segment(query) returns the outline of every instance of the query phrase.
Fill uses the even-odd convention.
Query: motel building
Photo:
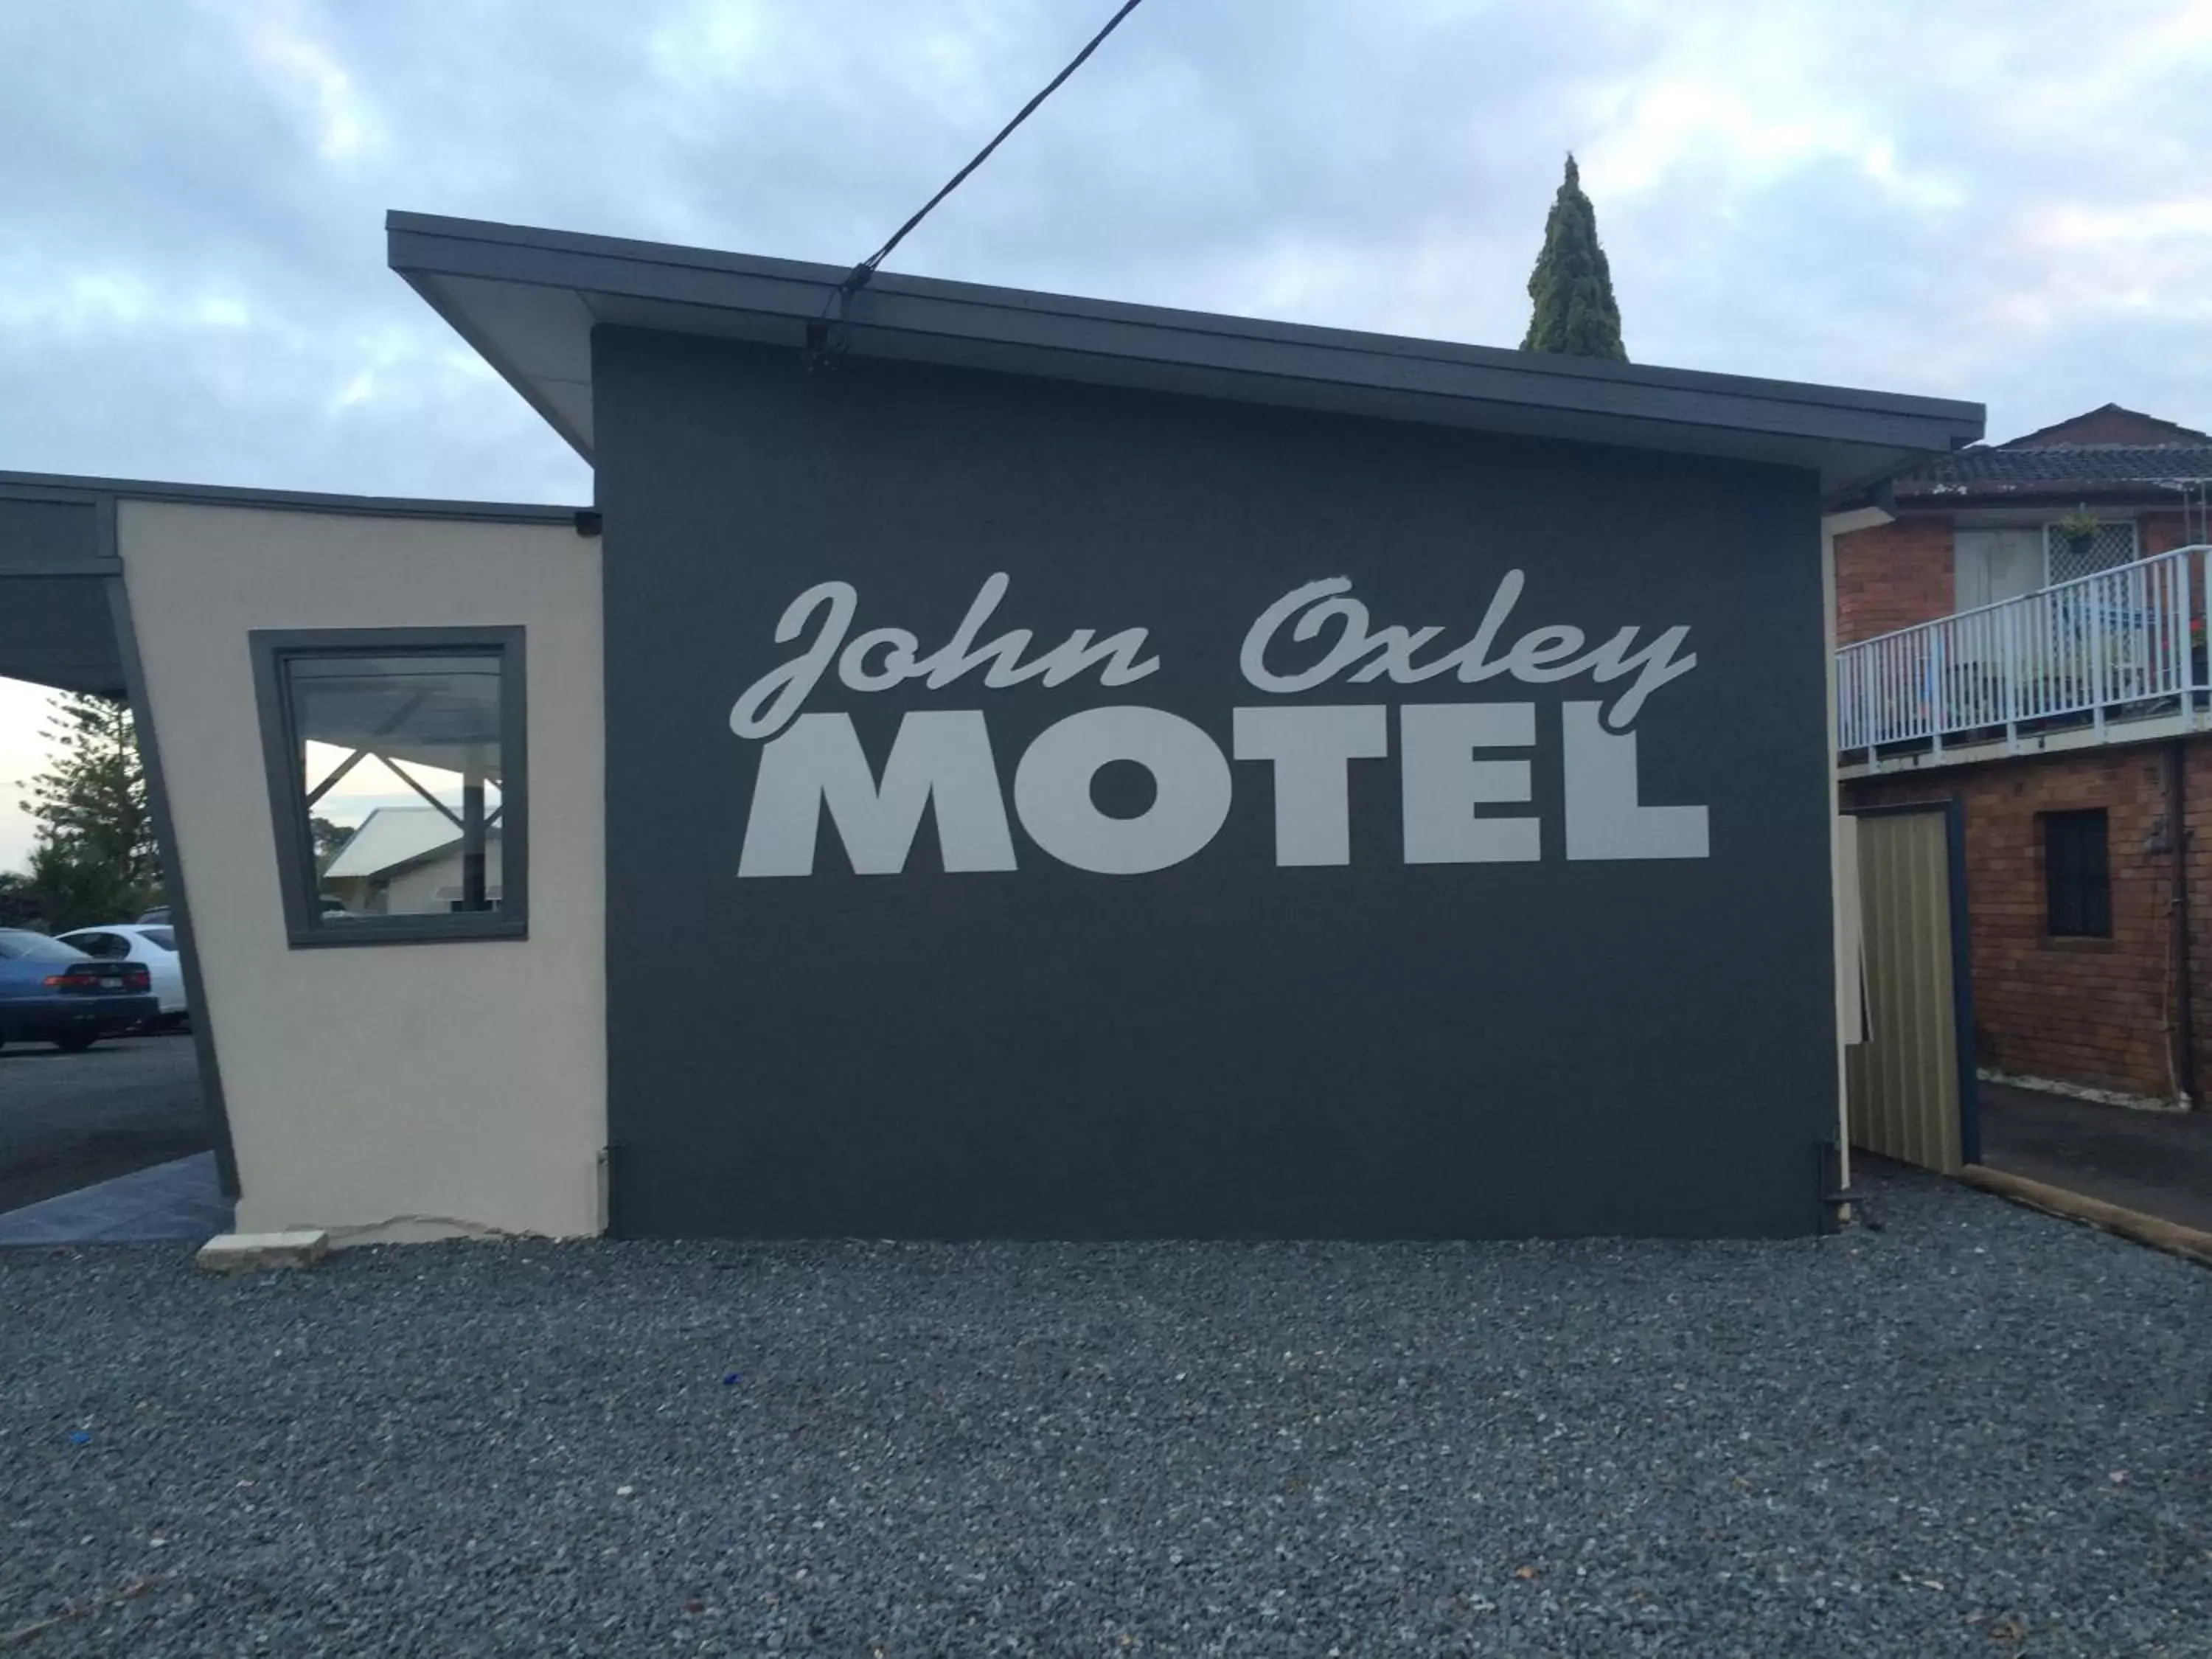
[[[1856,1030],[1856,948],[1840,908],[1823,508],[1980,436],[1978,405],[1273,324],[882,274],[846,297],[831,267],[395,213],[390,265],[594,468],[589,507],[435,503],[0,473],[0,675],[130,697],[145,745],[220,1163],[243,1232],[319,1227],[355,1241],[469,1234],[917,1237],[1785,1236],[1820,1229],[1838,1176],[1841,1041]]]

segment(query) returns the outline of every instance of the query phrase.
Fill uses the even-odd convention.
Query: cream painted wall
[[[386,913],[398,915],[433,913],[447,907],[439,893],[458,894],[465,878],[463,859],[458,847],[435,858],[409,867],[392,876],[384,906]],[[487,889],[495,897],[502,895],[502,842],[494,838],[486,848],[485,876]],[[532,899],[534,908],[538,896],[533,889]],[[533,824],[531,839],[535,842],[536,832]]]
[[[601,1230],[598,1159],[606,1140],[600,545],[563,526],[544,526],[125,501],[118,536],[155,738],[160,744],[239,1166],[240,1231],[324,1226],[343,1243],[489,1229],[573,1236]],[[248,629],[472,625],[526,629],[531,914],[528,939],[295,950],[287,945],[247,637]]]

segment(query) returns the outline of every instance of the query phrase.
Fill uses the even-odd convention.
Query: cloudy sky
[[[1609,252],[1631,356],[1642,362],[1973,398],[2001,438],[2111,399],[2202,427],[2212,416],[2212,0],[1148,0],[1087,67],[898,252],[895,270],[1510,346],[1526,324],[1525,281],[1565,152],[1577,154]],[[582,465],[383,267],[381,214],[398,207],[850,264],[914,209],[1103,21],[1107,0],[74,0],[0,7],[0,468],[419,495],[586,501]],[[35,766],[39,697],[0,682],[0,783]],[[0,787],[0,868],[21,861],[27,829]]]

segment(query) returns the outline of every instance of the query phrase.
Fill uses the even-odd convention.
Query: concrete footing
[[[329,1249],[329,1235],[322,1230],[301,1230],[275,1232],[222,1234],[209,1240],[196,1255],[198,1267],[212,1272],[262,1271],[312,1267],[321,1261]]]
[[[2212,1266],[2212,1234],[2019,1176],[1977,1164],[1967,1164],[1958,1174],[1967,1183],[2052,1214],[2081,1222],[2207,1266]]]

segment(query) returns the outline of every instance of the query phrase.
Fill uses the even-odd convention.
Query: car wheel
[[[97,1039],[98,1033],[88,1032],[72,1034],[53,1039],[55,1048],[64,1052],[82,1052],[90,1048]]]

